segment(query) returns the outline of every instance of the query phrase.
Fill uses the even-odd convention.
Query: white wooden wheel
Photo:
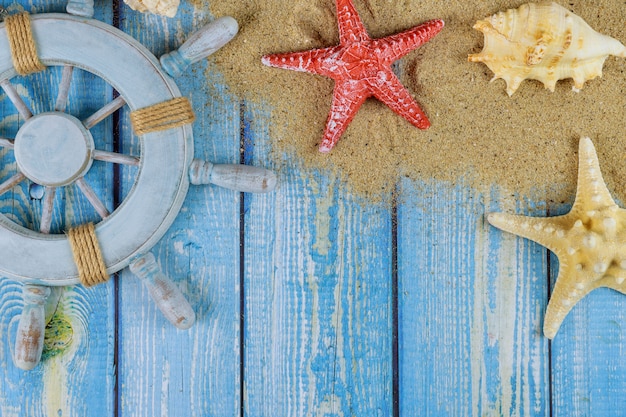
[[[5,26],[0,23],[0,84],[26,121],[20,128],[15,139],[4,139],[0,146],[13,147],[18,173],[0,185],[0,194],[26,179],[46,187],[47,192],[54,192],[55,188],[76,184],[103,219],[95,226],[108,274],[115,273],[149,251],[168,229],[178,213],[189,186],[188,171],[193,155],[192,127],[186,126],[140,136],[141,154],[138,159],[127,155],[115,154],[96,149],[89,129],[99,121],[126,103],[132,111],[170,100],[181,95],[173,80],[165,74],[156,58],[137,41],[113,27],[91,19],[62,14],[45,14],[31,16],[33,34],[41,61],[48,66],[59,65],[65,68],[63,80],[60,87],[59,102],[64,100],[62,92],[68,89],[72,68],[76,67],[98,75],[121,94],[91,118],[81,121],[63,112],[63,104],[48,112],[33,115],[11,85],[10,79],[15,76]],[[64,234],[47,234],[45,227],[49,219],[42,219],[42,231],[27,230],[0,213],[0,275],[29,283],[54,286],[78,283],[78,274],[68,240]],[[139,168],[134,186],[119,207],[111,214],[92,192],[84,177],[95,158],[115,163],[138,164]]]
[[[0,147],[12,149],[17,173],[0,184],[0,196],[27,180],[40,189],[45,188],[39,231],[33,231],[15,223],[0,213],[0,275],[24,282],[23,292],[24,308],[17,331],[14,362],[19,367],[28,371],[36,366],[41,356],[45,323],[44,312],[58,301],[57,291],[47,287],[79,283],[79,273],[75,265],[70,243],[64,234],[50,234],[56,190],[60,187],[77,186],[101,218],[94,228],[108,274],[112,274],[127,266],[144,284],[158,307],[172,324],[181,329],[188,329],[195,322],[195,313],[176,285],[162,273],[150,250],[170,227],[181,207],[190,184],[213,184],[243,192],[269,192],[276,186],[276,177],[273,172],[260,168],[242,165],[221,165],[193,159],[193,139],[190,125],[139,135],[140,156],[132,156],[99,149],[90,129],[127,103],[131,112],[180,97],[180,92],[170,76],[174,77],[191,64],[213,53],[235,36],[238,30],[238,23],[231,16],[216,19],[191,36],[179,49],[161,57],[160,62],[137,41],[113,27],[89,18],[93,10],[92,0],[71,0],[66,10],[76,16],[60,14],[35,15],[31,17],[32,32],[39,58],[45,66],[62,66],[63,70],[54,108],[37,114],[33,113],[10,81],[15,75],[5,25],[0,23],[0,85],[24,121],[14,138],[0,138]],[[121,94],[84,121],[64,112],[75,67],[97,75]],[[119,206],[111,213],[90,186],[88,174],[94,160],[138,166],[133,186]],[[79,226],[71,222],[67,227]]]

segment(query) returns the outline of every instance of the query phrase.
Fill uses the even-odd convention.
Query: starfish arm
[[[372,46],[376,49],[380,51],[380,56],[385,63],[390,64],[399,59],[428,41],[438,34],[444,26],[444,20],[436,19],[438,20],[432,20],[413,28],[403,32],[383,38],[372,41]]]
[[[606,186],[601,173],[597,155],[593,144],[590,138],[585,137],[580,139],[579,148],[579,163],[577,192],[574,207],[586,211],[590,211],[602,208],[617,206]]]
[[[420,129],[426,129],[431,126],[427,117],[415,100],[411,96],[392,71],[390,69],[387,71],[381,71],[376,79],[369,81],[370,87],[374,96],[412,124]]]
[[[262,63],[267,66],[303,72],[307,72],[322,75],[328,76],[329,72],[324,65],[325,61],[336,52],[337,47],[330,47],[332,48],[316,49],[300,52],[286,53],[282,53],[266,55],[262,57]]]
[[[362,42],[370,39],[370,38],[361,19],[354,6],[352,0],[336,0],[337,18],[339,30],[340,42],[341,45],[352,42]]]
[[[330,152],[353,119],[359,109],[369,95],[367,86],[365,82],[346,80],[348,81],[337,81],[334,88],[333,99],[323,138],[318,151],[325,153]]]
[[[614,276],[608,276],[609,279],[604,279],[600,286],[604,286],[619,292],[626,295],[626,271],[622,267],[621,270],[615,272]]]
[[[487,219],[490,224],[502,230],[531,240],[547,248],[556,254],[560,260],[564,258],[563,251],[568,249],[562,240],[566,237],[567,224],[572,222],[567,216],[568,215],[545,218],[532,217],[502,213],[489,213]]]
[[[598,286],[584,276],[590,272],[584,271],[576,270],[576,265],[570,265],[560,261],[559,269],[559,273],[546,310],[543,327],[544,335],[550,339],[554,338],[564,319],[578,301]]]

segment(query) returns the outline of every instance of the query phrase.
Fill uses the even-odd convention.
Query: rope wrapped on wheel
[[[184,97],[178,97],[173,99],[134,111],[130,115],[131,123],[133,127],[135,134],[140,135],[152,132],[170,129],[193,123],[195,116],[191,105],[188,99]]]
[[[7,16],[4,21],[7,33],[12,60],[16,71],[19,75],[25,75],[41,71],[46,68],[39,59],[31,28],[30,15],[24,12],[15,15]]]
[[[79,279],[84,286],[89,287],[108,281],[109,277],[107,273],[106,268],[95,232],[95,228],[93,223],[88,223],[69,230],[68,235],[75,263],[79,273]]]

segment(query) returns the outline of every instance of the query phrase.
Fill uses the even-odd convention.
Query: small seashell
[[[180,0],[123,0],[131,9],[141,12],[147,12],[165,16],[168,17],[174,17],[180,4]]]
[[[556,3],[529,3],[521,6],[517,9],[509,9],[477,22],[473,27],[484,34],[484,48],[480,53],[468,55],[469,62],[484,62],[494,73],[493,80],[500,78],[504,79],[507,85],[506,91],[510,97],[516,91],[523,80],[532,79],[542,82],[553,93],[557,80],[573,78],[575,91],[581,89],[585,81],[601,76],[603,63],[609,55],[626,57],[626,47],[617,40],[594,31],[584,20]]]

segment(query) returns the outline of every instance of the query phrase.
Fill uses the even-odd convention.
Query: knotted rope
[[[29,14],[25,12],[16,15],[8,16],[4,19],[6,28],[13,64],[18,75],[25,75],[36,72],[42,71],[45,67],[39,59],[32,33]]]
[[[95,232],[95,228],[92,222],[68,230],[68,236],[73,253],[74,261],[78,269],[80,282],[86,287],[90,287],[105,282],[109,279]]]
[[[195,120],[195,116],[189,100],[183,97],[179,97],[171,100],[160,103],[134,111],[130,115],[131,121],[135,134],[139,135],[178,127],[191,123]]]

